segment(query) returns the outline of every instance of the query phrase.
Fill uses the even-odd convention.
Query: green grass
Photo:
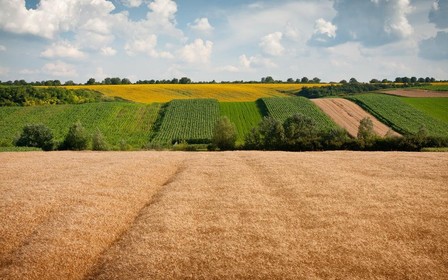
[[[238,135],[237,140],[237,144],[243,144],[245,136],[252,128],[257,126],[261,122],[262,118],[262,114],[260,110],[255,102],[220,102],[220,112],[221,116],[227,116],[231,122],[235,124],[237,131]]]
[[[441,120],[448,123],[448,98],[401,98],[404,102],[425,113],[429,115],[434,118]]]
[[[417,132],[422,125],[424,125],[428,131],[429,134],[433,136],[448,136],[448,124],[440,119],[435,118],[428,114],[415,108],[404,101],[404,98],[394,96],[379,94],[363,94],[347,98],[352,100],[368,111],[384,123],[400,133],[405,134],[413,134]]]
[[[427,90],[438,91],[448,91],[448,84],[444,83],[446,84],[439,84],[427,85],[419,87],[418,88]]]
[[[43,123],[53,130],[55,140],[62,141],[70,126],[79,119],[90,135],[93,134],[97,128],[101,131],[108,143],[117,148],[123,142],[135,149],[139,149],[143,146],[148,143],[150,131],[153,124],[157,117],[161,104],[156,104],[148,105],[119,102],[115,103],[94,103],[78,105],[64,105],[21,107],[0,107],[0,143],[11,143],[19,135],[26,124],[30,124]]]
[[[283,122],[289,117],[297,113],[302,114],[311,118],[315,121],[319,129],[328,130],[333,128],[337,128],[336,124],[324,113],[313,103],[309,99],[302,97],[292,97],[288,98],[263,98],[261,99],[266,107],[267,114],[278,120]]]
[[[0,152],[26,152],[37,151],[41,151],[43,150],[39,148],[27,147],[0,147]]]
[[[219,118],[220,112],[218,100],[212,99],[192,99],[190,100],[174,100],[169,102],[160,125],[160,127],[155,136],[151,142],[153,143],[168,144],[185,141],[191,144],[209,143],[213,134],[213,128],[216,122]]]

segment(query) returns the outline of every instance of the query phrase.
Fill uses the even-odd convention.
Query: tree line
[[[22,79],[21,80],[7,81],[0,81],[0,85],[9,86],[23,86],[27,85],[36,86],[54,86],[89,85],[106,85],[139,84],[192,84],[190,83],[199,84],[212,84],[219,83],[215,80],[209,81],[193,81],[187,77],[157,80],[158,79],[153,79],[137,80],[134,84],[129,78],[112,77],[108,77],[98,82],[95,78],[90,78],[84,83],[76,83],[72,80],[69,80],[63,83],[59,80],[51,80],[28,82]],[[285,80],[274,79],[272,76],[266,76],[257,81],[256,80],[246,81],[242,80],[228,81],[224,81],[218,82],[223,84],[236,83],[246,83],[250,84],[255,83],[285,83],[292,84],[290,83],[303,84],[320,84],[322,81],[319,77],[309,78],[305,76],[301,78],[289,78]],[[403,77],[397,77],[393,80],[372,78],[369,83],[374,84],[385,83],[383,84],[392,83],[403,83],[407,84],[412,83],[424,83],[445,82],[447,81],[439,80],[439,81],[432,77]],[[331,81],[330,84],[337,84],[358,83],[357,78],[350,78],[349,81],[344,79],[338,82]]]

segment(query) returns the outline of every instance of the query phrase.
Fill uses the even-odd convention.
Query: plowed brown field
[[[329,98],[327,99],[313,99],[312,101],[318,106],[337,124],[347,130],[348,133],[354,137],[358,136],[357,135],[360,122],[363,118],[368,117],[372,120],[374,126],[373,128],[376,134],[381,136],[385,136],[388,132],[399,137],[399,133],[393,132],[390,128],[379,121],[373,116],[365,111],[359,106],[352,102],[348,100],[340,98]]]
[[[415,89],[407,89],[403,90],[398,90],[380,91],[383,93],[399,96],[406,97],[448,97],[448,92],[434,91]]]
[[[112,152],[98,153],[54,152],[48,153],[31,152],[27,153],[0,153],[0,279],[242,279],[446,279],[448,272],[448,153],[393,153],[331,152],[305,153],[267,152],[188,153],[176,152]]]

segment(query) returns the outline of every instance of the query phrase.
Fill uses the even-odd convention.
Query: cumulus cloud
[[[7,49],[5,46],[1,45],[0,46],[0,51],[6,51]]]
[[[324,45],[328,43],[330,41],[335,39],[336,35],[337,27],[330,22],[321,18],[317,20],[316,20],[314,28],[313,37],[312,35],[311,41],[316,45]]]
[[[2,8],[0,11],[0,29],[13,33],[24,34],[29,34],[50,39],[55,37],[58,32],[64,32],[76,29],[81,24],[89,19],[97,17],[100,15],[106,15],[113,11],[115,7],[111,2],[104,0],[98,0],[94,1],[86,0],[73,0],[69,1],[51,0],[41,0],[36,9],[26,9],[24,0],[0,0],[0,5]]]
[[[189,24],[189,27],[193,29],[194,30],[207,33],[211,32],[214,29],[212,25],[209,23],[208,18],[199,18],[195,20],[193,24]]]
[[[157,57],[158,55],[156,50],[155,49],[157,45],[157,36],[153,35],[150,35],[149,37],[136,39],[131,42],[126,43],[125,47],[124,48],[128,55],[135,55],[138,53],[144,53],[152,57]]]
[[[102,49],[101,47],[101,51],[100,49],[102,55],[107,56],[112,56],[116,55],[117,51],[111,47],[103,47]]]
[[[443,29],[444,28],[448,28],[448,0],[438,0],[433,3],[433,6],[430,12],[429,17],[430,22],[435,24],[437,28]]]
[[[61,61],[57,61],[53,63],[48,63],[43,66],[42,71],[52,76],[65,77],[74,77],[78,76],[77,72],[74,66],[70,64],[65,63]]]
[[[180,52],[181,58],[185,61],[191,63],[205,63],[209,62],[213,47],[213,42],[209,41],[204,41],[201,39],[196,39],[194,42],[183,47]]]
[[[248,57],[244,54],[239,57],[239,59],[240,65],[244,68],[248,69],[253,68],[274,68],[278,66],[273,62],[270,59],[259,56],[252,56]]]
[[[220,71],[234,73],[235,73],[239,72],[239,68],[235,66],[231,65],[226,65],[228,66],[221,67],[216,70]]]
[[[61,42],[53,43],[51,46],[41,53],[41,56],[47,58],[65,58],[80,59],[85,58],[86,55],[84,53],[74,46],[72,46],[69,42],[63,41]]]
[[[277,32],[266,35],[262,38],[260,44],[259,44],[263,51],[267,54],[274,56],[278,56],[282,55],[285,49],[281,43],[281,42],[283,35],[281,32]]]
[[[406,17],[413,9],[409,0],[372,0],[368,1],[350,0],[335,0],[334,7],[337,13],[335,17],[332,21],[331,25],[324,21],[316,22],[317,32],[315,32],[309,42],[312,45],[334,45],[344,43],[350,41],[355,41],[359,42],[365,46],[373,47],[382,45],[409,37],[413,32],[413,28]]]
[[[132,8],[138,7],[142,5],[143,1],[141,0],[121,0],[121,3],[126,6]]]
[[[424,40],[420,43],[420,50],[419,55],[424,58],[432,60],[441,60],[448,59],[448,32],[439,31],[435,37]]]

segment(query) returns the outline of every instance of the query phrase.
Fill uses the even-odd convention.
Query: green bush
[[[103,135],[99,129],[98,128],[92,138],[92,150],[97,151],[106,151],[109,149],[106,140],[105,140]]]
[[[20,136],[16,141],[15,145],[19,147],[33,147],[40,148],[46,151],[53,150],[54,146],[53,138],[53,134],[51,130],[46,126],[42,124],[29,124],[24,127],[22,132]]]
[[[85,129],[82,125],[81,122],[78,121],[71,126],[68,133],[65,138],[62,144],[62,149],[69,150],[86,150],[88,146],[89,142],[89,138],[87,133]]]
[[[237,135],[235,126],[226,116],[222,116],[216,123],[213,130],[212,144],[217,147],[221,150],[234,150],[237,137]]]

